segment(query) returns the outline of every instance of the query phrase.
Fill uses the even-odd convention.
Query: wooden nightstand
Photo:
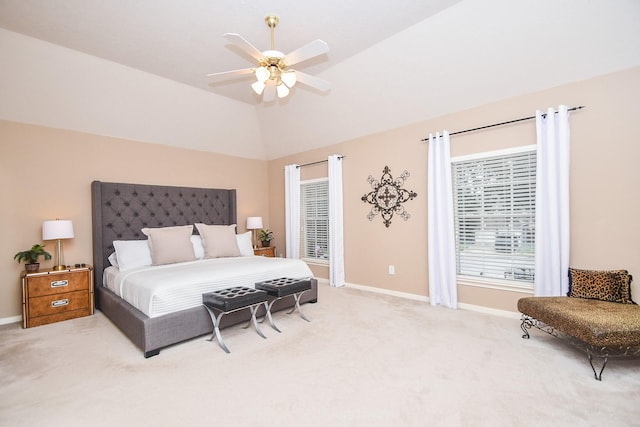
[[[78,268],[73,268],[57,271],[45,269],[34,272],[23,271],[21,275],[22,289],[23,321],[23,327],[27,328],[94,314],[93,270],[91,266]]]
[[[254,254],[258,256],[275,257],[276,252],[276,248],[274,247],[256,247],[258,248],[254,248]]]

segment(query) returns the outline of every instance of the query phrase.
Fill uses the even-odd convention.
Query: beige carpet
[[[312,323],[282,312],[274,316],[282,335],[263,325],[266,340],[236,326],[222,331],[231,353],[226,355],[216,344],[203,337],[163,350],[160,355],[147,360],[101,313],[85,318],[24,330],[17,324],[0,326],[0,426],[198,426],[202,425],[265,426],[640,426],[640,361],[610,361],[600,382],[595,380],[584,354],[552,337],[534,330],[530,340],[522,340],[518,320],[469,311],[434,308],[419,302],[347,288],[336,289],[320,285],[320,303],[303,306]]]

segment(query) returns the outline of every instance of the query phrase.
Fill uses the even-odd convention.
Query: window
[[[305,181],[301,182],[301,215],[302,219],[301,230],[301,239],[302,257],[304,258],[328,262],[329,254],[329,200],[328,179],[322,179]]]
[[[536,178],[536,153],[535,146],[528,146],[517,149],[456,158],[452,159],[457,275],[500,281],[508,280],[520,287],[533,288],[535,261],[535,200]]]

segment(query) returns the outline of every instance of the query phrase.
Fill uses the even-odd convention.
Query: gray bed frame
[[[150,318],[102,285],[103,272],[110,264],[107,258],[114,250],[113,241],[147,239],[140,229],[147,227],[161,227],[199,223],[227,225],[237,223],[236,189],[212,189],[103,182],[95,181],[91,183],[93,231],[93,254],[96,308],[103,312],[132,342],[143,351],[145,357],[157,355],[162,348],[199,336],[212,333],[213,329],[210,317],[203,305],[193,308],[154,318]],[[221,328],[249,320],[251,315],[247,309],[223,316]],[[312,278],[312,289],[302,295],[301,302],[317,302],[317,280]],[[272,310],[280,310],[293,306],[293,298],[278,300]],[[264,313],[263,308],[259,315]]]

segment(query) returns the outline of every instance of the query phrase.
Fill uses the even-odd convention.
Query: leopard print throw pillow
[[[568,296],[573,297],[591,299],[595,299],[620,303],[632,303],[630,292],[630,286],[632,278],[626,270],[616,270],[604,271],[586,270],[569,268],[569,291]]]

